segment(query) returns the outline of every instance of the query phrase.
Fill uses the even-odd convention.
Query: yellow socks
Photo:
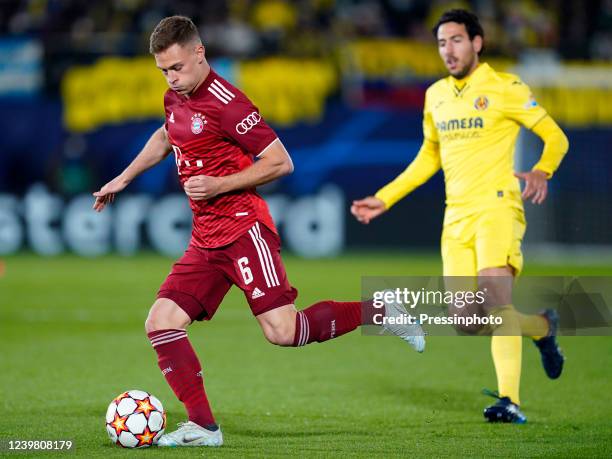
[[[509,397],[513,403],[520,404],[519,391],[521,371],[522,349],[522,338],[521,325],[519,319],[519,315],[511,304],[495,308],[491,314],[502,318],[502,324],[497,326],[492,332],[491,350],[497,377],[498,385],[498,389],[500,397]]]
[[[522,336],[526,336],[530,337],[535,340],[538,340],[548,335],[549,329],[549,325],[547,320],[543,316],[539,315],[525,315],[517,312],[518,317],[522,334]]]
[[[520,404],[519,390],[520,384],[522,352],[522,336],[529,336],[536,340],[547,335],[549,327],[547,320],[541,315],[527,315],[518,313],[512,305],[506,305],[494,309],[490,314],[502,318],[502,324],[494,328],[492,333],[491,350],[497,377],[499,395],[509,397],[515,404]]]

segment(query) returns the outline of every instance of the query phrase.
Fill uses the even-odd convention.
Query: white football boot
[[[164,447],[184,447],[207,446],[217,447],[223,445],[223,438],[220,426],[216,431],[208,430],[191,421],[178,424],[179,428],[175,431],[162,435],[158,441],[157,446]]]
[[[385,330],[401,338],[413,347],[417,352],[422,353],[425,349],[425,333],[417,319],[414,324],[405,323],[395,324],[390,324],[386,322],[383,326],[383,332]],[[391,317],[404,318],[411,317],[410,315],[402,304],[395,301],[387,302],[385,300],[385,317]]]

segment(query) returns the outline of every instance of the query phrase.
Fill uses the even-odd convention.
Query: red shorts
[[[278,307],[294,303],[298,291],[290,285],[280,255],[280,237],[263,224],[256,223],[249,231],[227,246],[211,249],[201,248],[190,245],[180,259],[174,264],[171,272],[160,288],[156,298],[167,298],[178,304],[189,316],[193,320],[210,320],[213,316],[232,285],[237,285],[244,293],[254,315],[258,315]]]

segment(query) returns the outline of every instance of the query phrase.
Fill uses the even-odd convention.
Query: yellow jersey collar
[[[467,76],[462,79],[457,79],[451,75],[449,79],[450,86],[452,87],[456,94],[456,95],[460,95],[470,84],[474,84],[492,71],[491,67],[486,63],[484,62],[479,64],[475,70],[471,74]]]

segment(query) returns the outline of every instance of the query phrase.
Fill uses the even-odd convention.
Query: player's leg
[[[315,341],[322,342],[352,331],[361,324],[361,302],[346,302],[322,301],[297,313],[294,303],[298,291],[290,285],[280,254],[281,246],[279,236],[261,223],[256,223],[243,238],[236,241],[230,248],[233,260],[232,265],[228,266],[230,274],[238,286],[243,290],[252,310],[258,321],[266,338],[272,343],[283,346],[296,346]]]
[[[521,246],[526,227],[525,217],[523,212],[517,209],[513,209],[504,213],[509,216],[503,218],[512,218],[511,223],[505,223],[512,228],[510,247],[507,254],[507,265],[512,267],[514,272],[515,278],[519,276],[523,267],[523,258]],[[522,336],[529,337],[536,340],[548,334],[550,328],[547,320],[545,316],[541,314],[523,314],[517,311],[517,316],[520,323],[521,331]],[[499,250],[503,251],[505,247],[500,247]]]
[[[158,298],[151,307],[149,311],[148,316],[145,322],[145,329],[147,333],[150,333],[167,329],[180,329],[184,330],[192,321],[187,313],[173,301],[166,298]]]
[[[466,291],[477,290],[477,268],[474,235],[474,223],[471,219],[467,218],[444,227],[441,239],[441,250],[443,265],[444,282],[446,291]],[[451,303],[448,307],[448,315],[452,317],[471,317],[475,315],[482,315],[482,311],[477,304],[459,307]],[[479,324],[465,325],[459,323],[454,327],[460,332],[471,335],[477,335],[482,328]]]
[[[340,302],[328,300],[319,302],[299,311],[292,304],[276,307],[256,316],[265,337],[273,344],[284,346],[300,347],[315,342],[324,342],[339,337],[352,331],[361,325],[372,324],[372,320],[364,319],[364,314],[372,316],[380,311],[359,302]],[[386,329],[404,340],[419,352],[423,352],[425,345],[424,334],[419,324],[399,324]],[[408,314],[403,306],[393,303],[386,303],[383,316],[397,316],[397,310],[404,314]]]
[[[497,421],[523,423],[526,419],[519,410],[520,400],[519,394],[522,357],[522,331],[518,314],[512,303],[512,291],[515,275],[522,269],[522,256],[520,252],[520,244],[524,231],[524,226],[516,228],[516,211],[511,208],[501,208],[488,211],[479,217],[476,238],[476,246],[479,290],[486,292],[486,300],[483,306],[485,314],[500,318],[500,323],[490,326],[491,340],[491,351],[497,377],[499,402],[485,410],[485,417],[490,421]]]
[[[522,336],[532,338],[535,342],[548,335],[551,329],[549,322],[545,314],[524,314],[518,311],[517,310],[517,315],[520,325]]]
[[[543,314],[528,315],[517,312],[512,303],[512,295],[513,277],[521,273],[523,262],[521,244],[525,229],[524,213],[517,209],[500,208],[491,211],[484,215],[479,224],[477,239],[477,252],[480,282],[496,283],[488,287],[491,293],[495,293],[498,297],[490,297],[489,308],[491,313],[502,318],[502,324],[492,330],[492,352],[497,374],[500,395],[508,395],[517,406],[520,402],[519,391],[522,351],[522,336],[532,337],[541,353],[542,361],[546,373],[552,378],[558,377],[562,370],[564,358],[556,342],[556,329],[558,318],[555,311],[547,311]]]
[[[561,375],[565,360],[556,338],[559,321],[558,313],[553,309],[548,309],[539,314],[522,314],[515,309],[510,298],[506,300],[507,304],[498,303],[498,308],[492,311],[493,314],[502,317],[503,325],[495,328],[493,336],[511,336],[511,338],[493,338],[492,345],[495,349],[498,344],[504,342],[508,343],[515,342],[515,346],[522,346],[522,342],[517,336],[530,337],[540,352],[542,365],[548,377],[555,380]],[[506,270],[513,270],[516,274],[516,265],[509,265]],[[496,361],[495,355],[500,355],[494,350],[494,359]]]
[[[478,216],[472,216],[444,227],[442,238],[442,254],[446,289],[452,291],[467,291],[474,289],[493,288],[494,286],[483,285],[477,277],[478,264],[477,249],[477,233],[479,220]],[[494,419],[499,415],[505,419],[514,413],[518,419],[522,418],[518,406],[512,403],[509,398],[503,397],[496,404],[485,409],[485,416],[489,415]],[[449,315],[462,316],[484,315],[488,313],[480,306],[473,304],[468,308],[449,305]],[[505,375],[499,375],[506,370],[498,366],[495,356],[501,352],[504,344],[517,344],[513,342],[505,343],[503,339],[492,347],[494,360],[496,364],[496,371],[499,367],[498,378],[506,381]],[[460,331],[470,334],[483,334],[491,331],[481,326],[456,326]],[[503,296],[503,291],[498,292],[492,291],[491,298],[500,301],[499,296]],[[487,274],[507,274],[507,272],[498,272],[494,270]],[[516,357],[516,353],[511,349],[509,355]],[[520,353],[519,355],[519,378],[520,376]],[[486,281],[488,277],[482,279]]]
[[[292,346],[294,341],[298,312],[293,304],[289,304],[272,309],[257,316],[255,316],[265,337],[270,343],[282,346]]]
[[[519,394],[522,356],[522,340],[520,324],[517,313],[512,304],[512,288],[514,269],[508,266],[481,269],[479,273],[479,290],[487,292],[486,301],[483,307],[486,315],[490,315],[501,319],[501,323],[490,327],[491,339],[491,351],[498,383],[498,402],[486,408],[484,412],[485,418],[491,422],[504,422],[523,423],[527,420],[519,410],[520,400]]]
[[[209,265],[201,249],[190,247],[185,254],[173,267],[172,271],[160,289],[157,299],[151,308],[145,324],[145,328],[149,339],[158,356],[158,364],[166,380],[179,400],[183,403],[188,414],[188,422],[182,424],[177,431],[167,433],[160,438],[158,446],[220,446],[223,442],[221,432],[216,423],[204,387],[202,369],[198,358],[187,336],[186,327],[195,320],[207,320],[211,318],[231,284],[222,274]]]
[[[480,252],[479,266],[491,266],[502,263],[500,266],[508,266],[512,268],[514,278],[519,276],[523,266],[523,259],[521,245],[526,226],[523,212],[517,209],[499,209],[486,216],[480,230],[479,238]],[[555,322],[553,315],[549,312],[538,314],[524,314],[516,311],[520,326],[522,336],[529,337],[536,341],[549,335],[556,323],[550,323],[551,321]]]
[[[280,253],[280,238],[264,225],[257,223],[246,235],[231,246],[232,264],[226,265],[227,273],[244,292],[247,300],[262,329],[265,336],[271,343],[283,346],[301,346],[314,342],[323,342],[343,335],[354,330],[363,323],[372,323],[362,321],[362,303],[358,301],[343,302],[327,300],[316,303],[298,312],[294,306],[297,290],[289,283]],[[424,346],[424,338],[419,326],[407,326],[415,335],[404,339],[421,352]]]
[[[272,344],[297,347],[314,342],[324,342],[355,330],[361,323],[361,302],[337,302],[328,300],[317,303],[299,311],[291,304],[275,308],[256,316],[264,335]]]
[[[538,314],[523,314],[517,311],[517,314],[521,329],[522,336],[531,338],[538,349],[540,353],[543,367],[548,377],[552,379],[556,379],[561,375],[563,368],[565,359],[557,342],[556,336],[559,323],[559,317],[557,311],[553,309],[548,309]],[[524,234],[526,225],[523,213],[515,209],[513,223],[513,236],[512,248],[508,256],[508,264],[514,268],[515,276],[519,275],[522,269],[523,261],[521,247],[522,238]]]

